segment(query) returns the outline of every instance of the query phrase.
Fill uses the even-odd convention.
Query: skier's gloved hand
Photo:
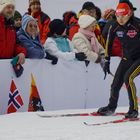
[[[105,58],[104,54],[102,55],[101,56],[101,60],[100,64],[102,69],[104,68],[105,64]]]
[[[109,75],[110,73],[110,61],[109,60],[105,60],[105,63],[103,69],[105,75],[104,79],[106,79],[107,72]]]
[[[51,61],[52,65],[53,65],[57,64],[58,60],[58,58],[52,55],[47,52],[44,53],[46,53],[46,57],[45,58],[49,60],[52,60],[52,63]]]
[[[78,52],[80,53],[75,53],[75,58],[76,58],[80,61],[84,61],[87,57],[83,52]]]

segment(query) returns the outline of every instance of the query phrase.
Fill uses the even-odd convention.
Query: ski
[[[83,116],[102,116],[96,112],[91,112],[93,113],[73,113],[69,114],[71,113],[67,114],[52,114],[52,115],[41,113],[37,113],[38,116],[44,118],[52,118],[65,117],[70,117]],[[110,116],[120,116],[126,114],[122,112],[118,112],[118,113],[113,114]]]
[[[90,123],[84,122],[85,125],[90,126],[97,126],[102,125],[113,124],[120,123],[129,122],[136,121],[140,121],[140,118],[121,118],[123,119],[119,119],[117,120],[111,121],[100,123]]]

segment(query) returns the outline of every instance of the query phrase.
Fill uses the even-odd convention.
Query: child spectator
[[[66,27],[63,21],[59,19],[54,19],[50,24],[50,31],[48,35],[48,38],[45,43],[44,47],[46,51],[47,51],[51,54],[59,58],[66,60],[75,60],[76,57],[79,61],[84,61],[86,58],[85,54],[81,52],[79,53],[77,53],[69,39],[66,36]]]

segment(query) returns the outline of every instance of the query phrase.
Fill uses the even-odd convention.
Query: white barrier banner
[[[110,91],[110,86],[112,82],[113,78],[111,75],[107,76],[106,80],[104,80],[104,74],[100,66],[96,64],[90,63],[88,67],[86,67],[84,62],[70,61],[71,62],[59,60],[58,65],[52,65],[49,61],[45,60],[30,60],[28,59],[24,65],[24,71],[21,77],[17,78],[15,76],[12,67],[10,63],[11,60],[0,60],[0,96],[0,114],[5,114],[7,111],[7,107],[9,98],[9,94],[10,86],[12,78],[13,78],[23,100],[24,104],[18,111],[19,112],[27,111],[28,109],[31,81],[31,74],[33,74],[39,93],[43,106],[46,111],[49,110],[75,109],[94,108],[103,106],[108,104],[108,102]],[[123,106],[128,104],[128,96],[125,87],[122,87],[120,94],[119,105]],[[116,68],[120,60],[117,58],[112,59],[111,68],[112,72],[115,73]],[[140,87],[137,85],[140,85],[140,81],[138,77],[135,81],[138,88],[138,93],[140,96]]]

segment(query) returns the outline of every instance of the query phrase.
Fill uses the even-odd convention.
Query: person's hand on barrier
[[[56,65],[58,61],[58,58],[54,56],[47,52],[46,53],[46,57],[45,58],[49,60],[52,60],[51,64],[52,62],[52,65]]]
[[[80,61],[84,61],[87,57],[83,52],[78,52],[80,53],[75,53],[75,58]]]
[[[100,63],[101,61],[101,56],[99,54],[98,57],[95,62],[96,63]]]
[[[105,59],[105,63],[103,68],[104,74],[105,74],[104,79],[106,79],[107,73],[110,74],[110,61],[106,60]]]
[[[15,73],[16,77],[20,77],[22,74],[24,70],[24,69],[20,63],[19,62],[19,56],[17,56],[13,58],[11,62],[13,69]]]
[[[18,60],[17,64],[24,64],[25,62],[25,57],[24,53],[20,53],[16,56],[18,56]]]

